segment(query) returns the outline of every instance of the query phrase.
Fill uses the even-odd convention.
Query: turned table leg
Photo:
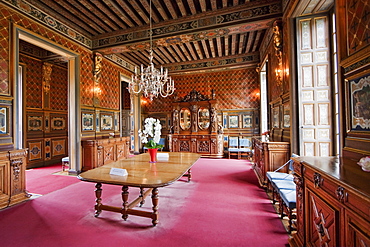
[[[152,191],[152,200],[153,208],[152,206],[153,211],[152,222],[153,226],[156,226],[158,223],[158,215],[159,217],[158,208],[158,188],[154,188]]]
[[[139,197],[141,197],[140,206],[141,208],[144,203],[145,203],[144,194],[144,188],[140,188],[140,193]]]
[[[188,182],[192,181],[191,180],[191,169],[188,169]]]
[[[101,200],[102,188],[101,190],[102,185],[101,183],[97,183],[95,187],[96,188],[95,191],[96,198],[95,202],[96,200],[95,211],[95,217],[98,217],[102,211],[100,207],[101,207],[102,203],[101,205],[102,198]]]
[[[128,190],[128,186],[123,186],[122,189],[122,198],[123,202],[122,207],[123,205],[122,212],[122,218],[126,221],[128,217],[127,211],[128,209],[128,198],[129,194]]]

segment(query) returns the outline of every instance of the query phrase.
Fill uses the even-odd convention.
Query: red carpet
[[[103,211],[98,218],[93,217],[94,193],[94,183],[81,182],[74,178],[77,182],[38,198],[4,210],[0,211],[0,226],[1,246],[113,246],[248,246],[287,246],[288,235],[273,208],[264,191],[258,187],[257,179],[248,162],[244,160],[206,159],[201,159],[192,168],[193,180],[189,183],[179,181],[172,185],[159,189],[159,224],[152,228],[150,219],[138,217],[130,215],[127,221],[122,220],[120,214],[116,213]],[[104,204],[121,206],[120,186],[104,185],[102,198]],[[150,209],[152,201],[148,197],[144,208]],[[130,193],[135,194],[137,189],[130,189]],[[67,180],[71,177],[61,176]]]
[[[79,180],[72,176],[68,176],[52,175],[56,172],[62,171],[62,167],[61,164],[56,164],[56,165],[26,170],[26,185],[27,191],[31,193],[44,195],[48,193],[52,192],[65,187],[74,183],[77,183]]]

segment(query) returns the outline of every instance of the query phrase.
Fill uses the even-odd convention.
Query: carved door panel
[[[179,139],[179,145],[178,149],[179,147],[178,151],[183,152],[191,152],[191,144],[190,139],[187,139],[183,140]]]
[[[307,196],[306,205],[309,212],[308,215],[309,216],[306,222],[307,230],[307,234],[306,239],[308,243],[312,246],[325,247],[335,247],[340,245],[338,240],[339,234],[338,235],[340,225],[339,220],[339,212],[333,204],[330,204],[319,197],[319,196],[309,189],[307,189]]]
[[[350,247],[354,247],[358,246],[363,247],[369,247],[370,245],[370,238],[369,233],[370,225],[369,221],[361,217],[361,218],[357,216],[352,213],[347,212],[346,217],[346,221],[344,225],[345,227],[344,234],[345,232],[345,242],[346,246]]]
[[[211,149],[211,147],[209,138],[198,138],[197,141],[197,153],[211,153],[210,147]]]
[[[10,166],[9,161],[1,161],[0,164],[0,209],[6,207],[8,203],[8,200],[10,196],[9,173],[9,168]]]
[[[115,153],[116,149],[115,151],[115,146],[116,145],[112,144],[108,146],[105,146],[104,149],[104,165],[107,164],[108,164],[116,160],[115,157],[116,157]]]
[[[121,143],[116,145],[116,150],[117,160],[118,160],[122,159],[127,158],[126,153],[126,143]]]

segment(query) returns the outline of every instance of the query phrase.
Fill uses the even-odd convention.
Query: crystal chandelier
[[[149,16],[150,30],[149,34],[150,38],[149,65],[146,69],[142,63],[139,74],[138,69],[135,65],[135,73],[132,77],[128,87],[129,92],[136,94],[142,93],[145,97],[150,99],[151,102],[154,97],[160,96],[165,97],[173,94],[175,89],[173,80],[168,74],[168,68],[165,69],[161,66],[160,70],[155,68],[153,62],[152,36],[152,16],[151,9],[152,1],[150,0],[150,7],[149,11],[150,17]]]

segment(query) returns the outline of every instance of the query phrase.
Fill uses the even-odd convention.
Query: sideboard
[[[275,170],[281,166],[285,163],[290,159],[290,154],[289,152],[290,148],[290,144],[287,142],[275,142],[269,141],[266,137],[262,136],[256,136],[252,138],[252,149],[254,150],[253,159],[254,162],[253,167],[258,179],[259,183],[262,187],[266,187],[267,181],[266,172]],[[288,167],[286,167],[279,172],[287,172]]]
[[[223,158],[223,141],[223,134],[218,123],[217,110],[217,101],[212,90],[212,94],[211,97],[202,94],[193,89],[191,92],[182,98],[178,99],[172,103],[173,107],[172,116],[172,124],[170,134],[168,135],[169,151],[174,152],[192,152],[201,154],[202,157]]]
[[[108,164],[114,161],[125,159],[129,157],[130,141],[130,137],[119,137],[115,138],[104,139],[88,140],[82,140],[82,171],[85,171],[99,167],[103,165]]]
[[[293,158],[294,162],[295,182],[297,186],[297,217],[296,224],[297,232],[293,234],[289,241],[290,246],[344,246],[348,247],[355,246],[370,246],[370,173],[363,171],[356,161],[340,157],[299,157]]]
[[[27,162],[27,149],[17,149],[19,150],[1,151],[0,154],[0,209],[8,207],[26,200],[30,197],[25,188],[25,173]]]

